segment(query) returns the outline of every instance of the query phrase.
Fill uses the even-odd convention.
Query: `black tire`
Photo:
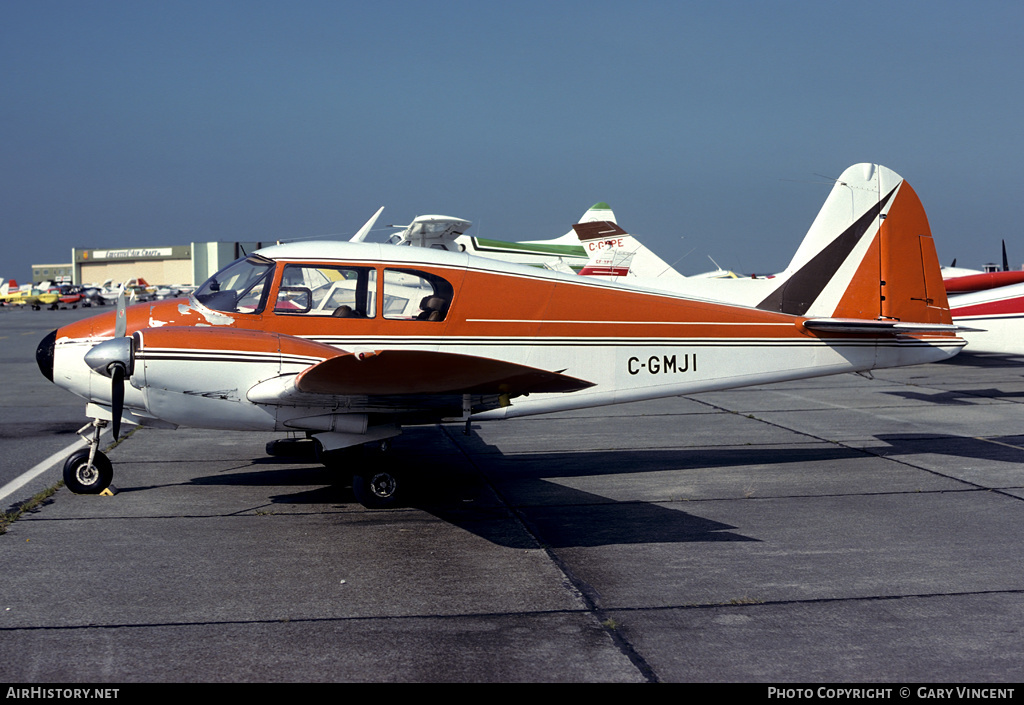
[[[108,458],[102,453],[97,450],[91,467],[89,463],[89,448],[78,450],[68,457],[64,465],[63,473],[65,486],[77,494],[99,494],[109,487],[113,476],[112,466]]]
[[[383,509],[401,506],[405,493],[405,483],[399,474],[387,469],[358,470],[353,476],[352,485],[353,492],[357,500],[365,507],[369,509]]]

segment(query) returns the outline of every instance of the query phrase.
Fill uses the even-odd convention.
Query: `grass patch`
[[[763,600],[754,598],[746,597],[740,598],[734,598],[730,600],[724,604],[735,605],[749,605],[762,604],[765,602]]]
[[[52,486],[43,490],[19,505],[12,511],[0,513],[0,535],[5,534],[9,526],[24,514],[34,510],[42,505],[58,490],[65,486],[62,480]],[[105,453],[111,451],[132,436],[141,427],[135,426],[104,448]]]
[[[55,485],[41,491],[28,500],[22,503],[14,510],[0,514],[0,535],[5,534],[9,526],[24,514],[33,510],[39,507],[47,501],[56,491],[64,486],[63,480]]]

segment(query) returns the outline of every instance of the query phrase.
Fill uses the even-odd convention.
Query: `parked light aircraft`
[[[755,282],[755,304],[725,303],[642,286],[603,281],[458,253],[362,242],[293,243],[266,248],[236,261],[210,278],[188,298],[127,306],[122,294],[115,310],[52,331],[39,345],[36,359],[44,376],[87,400],[86,413],[93,420],[80,431],[90,444],[68,458],[63,471],[66,483],[76,493],[100,492],[112,482],[111,462],[97,448],[100,431],[111,422],[116,437],[123,422],[165,428],[190,427],[307,433],[326,461],[338,450],[393,438],[407,425],[501,419],[847,372],[936,361],[955,355],[964,343],[953,327],[926,216],[914,190],[895,173],[870,164],[849,170],[839,197],[832,193],[783,277]],[[356,497],[367,506],[390,506],[400,500],[404,472],[381,455],[348,467]]]
[[[986,264],[983,270],[957,268],[955,259],[951,266],[941,268],[953,317],[967,343],[965,350],[974,353],[986,353],[1024,355],[1024,270],[1010,270],[1004,240],[1002,246],[1002,269],[995,264]]]
[[[123,286],[127,291],[129,297],[139,301],[146,301],[152,298],[152,292],[149,291],[149,286],[145,279],[139,278],[133,278],[125,282]],[[98,294],[105,304],[113,304],[116,302],[122,286],[113,286],[109,279],[103,283]]]
[[[962,330],[962,336],[967,342],[966,350],[975,353],[991,353],[1017,355],[1024,355],[1024,282],[1010,285],[949,296],[949,302],[954,321]]]
[[[412,223],[393,235],[389,241],[396,244],[463,252],[500,260],[540,266],[557,271],[614,280],[622,277],[648,279],[676,279],[684,276],[646,247],[641,242],[618,226],[614,213],[607,203],[599,202],[590,207],[566,234],[556,238],[543,240],[508,241],[471,237],[465,234],[472,224],[467,220],[440,215],[417,216]],[[712,271],[690,276],[700,278],[738,278],[735,274],[719,267]],[[362,241],[366,234],[361,230],[351,241]]]
[[[948,295],[961,294],[982,291],[1024,282],[1024,270],[1010,270],[1006,250],[1005,241],[1002,241],[1002,267],[1001,271],[996,264],[985,265],[985,270],[971,270],[953,267],[946,267],[942,269],[943,277]]]
[[[584,267],[588,260],[585,250],[576,239],[569,241],[563,237],[544,241],[531,241],[515,242],[480,238],[464,235],[473,223],[465,219],[441,215],[425,215],[416,217],[409,225],[401,226],[402,230],[393,234],[389,240],[393,244],[461,252],[505,261],[538,266],[549,266],[557,262],[563,263],[567,271],[576,271]],[[581,223],[594,217],[596,206],[584,213]],[[360,241],[358,233],[352,241]]]
[[[579,273],[585,276],[591,276],[611,281],[628,280],[645,281],[659,287],[680,279],[737,279],[737,275],[716,265],[717,269],[699,274],[684,276],[617,224],[612,213],[612,220],[581,222],[573,226],[573,232],[587,253],[588,263]]]
[[[0,286],[0,303],[14,305],[27,305],[37,310],[43,305],[50,306],[57,302],[60,296],[59,292],[48,291],[46,287],[36,287],[32,285],[26,285],[19,287],[13,279]]]

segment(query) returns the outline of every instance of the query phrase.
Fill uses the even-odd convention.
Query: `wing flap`
[[[295,388],[301,392],[336,395],[468,394],[506,394],[513,396],[529,393],[570,392],[591,387],[593,383],[562,374],[490,358],[431,351],[385,350],[380,352],[353,354],[348,353],[325,360],[301,372],[294,381]]]

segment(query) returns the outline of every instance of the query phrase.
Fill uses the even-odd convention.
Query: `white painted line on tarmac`
[[[0,504],[9,496],[35,478],[61,462],[69,455],[79,448],[87,446],[87,442],[81,438],[66,448],[53,454],[10,482],[0,488]]]

